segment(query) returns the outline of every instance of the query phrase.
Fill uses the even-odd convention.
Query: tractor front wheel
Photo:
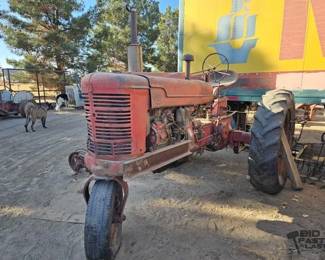
[[[248,160],[250,180],[251,184],[257,189],[269,194],[277,194],[282,190],[286,182],[288,172],[287,171],[285,161],[285,155],[281,141],[281,130],[284,129],[290,145],[292,145],[295,125],[295,111],[294,98],[292,92],[285,90],[276,90],[268,92],[264,95],[256,113],[254,123],[251,130],[251,141]]]
[[[122,193],[121,188],[117,182],[113,181],[97,180],[92,188],[92,189],[88,203],[86,214],[84,232],[84,242],[86,257],[90,260],[100,259],[109,260],[114,259],[121,245],[122,227],[122,221],[117,215],[117,209],[122,198]]]

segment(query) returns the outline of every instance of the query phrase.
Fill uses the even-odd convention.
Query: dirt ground
[[[177,167],[160,173],[141,176],[129,180],[130,194],[125,213],[127,218],[123,226],[123,244],[116,260],[129,259],[162,259],[192,260],[201,259],[209,260],[226,259],[325,259],[325,253],[288,256],[288,241],[285,235],[289,232],[302,229],[315,229],[325,231],[325,190],[319,185],[305,184],[303,192],[295,192],[291,190],[289,181],[285,190],[277,196],[266,195],[255,190],[247,180],[247,153],[233,154],[231,150],[205,154]],[[85,146],[86,136],[86,127],[84,118],[81,112],[62,112],[58,114],[50,113],[48,120],[48,129],[43,129],[38,121],[35,133],[24,133],[24,119],[0,119],[0,259],[85,259],[83,245],[83,226],[85,206],[80,190],[87,176],[85,173],[74,177],[67,163],[68,153]]]

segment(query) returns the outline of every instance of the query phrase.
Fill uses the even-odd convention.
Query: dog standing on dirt
[[[31,121],[32,121],[31,128],[32,131],[35,132],[34,127],[34,125],[37,119],[40,119],[42,123],[43,128],[47,128],[46,125],[47,114],[47,110],[44,108],[38,105],[36,105],[30,102],[29,102],[25,105],[24,109],[26,116],[26,122],[24,126],[27,133],[28,131],[28,126],[30,122]]]

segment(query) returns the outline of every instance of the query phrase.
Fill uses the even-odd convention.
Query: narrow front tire
[[[100,260],[98,259],[110,260],[114,258],[120,247],[121,243],[122,227],[122,223],[117,216],[117,204],[121,198],[121,188],[115,181],[97,180],[92,189],[88,203],[86,214],[84,232],[84,242],[86,257],[90,260]]]

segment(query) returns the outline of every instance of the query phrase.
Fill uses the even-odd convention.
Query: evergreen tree
[[[136,8],[138,15],[138,37],[143,49],[143,58],[146,71],[152,64],[156,64],[157,58],[155,44],[159,34],[158,24],[160,19],[159,4],[158,0],[97,0],[97,16],[96,25],[92,31],[88,48],[89,52],[87,63],[87,71],[104,70],[126,70],[127,66],[127,48],[130,42],[129,14],[126,8],[126,4]]]
[[[177,71],[177,43],[178,21],[178,10],[174,10],[173,11],[171,7],[167,7],[165,13],[161,15],[161,18],[159,24],[159,29],[160,33],[157,42],[158,59],[156,65],[159,70],[169,72]]]
[[[68,69],[76,69],[80,67],[80,57],[91,23],[91,15],[92,11],[83,12],[83,4],[78,0],[9,0],[9,11],[1,10],[0,23],[0,30],[5,42],[11,49],[15,53],[23,58],[19,60],[8,60],[7,62],[17,67],[22,67],[28,69],[47,69],[55,72],[58,76],[62,76],[63,72]]]

